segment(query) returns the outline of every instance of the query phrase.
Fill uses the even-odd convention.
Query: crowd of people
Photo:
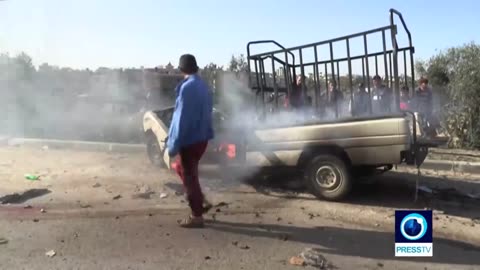
[[[364,83],[360,83],[357,88],[353,93],[353,100],[349,97],[345,97],[343,92],[337,88],[337,84],[335,80],[329,80],[328,94],[324,94],[320,97],[322,106],[321,110],[342,116],[346,114],[353,116],[385,115],[396,111],[396,106],[394,100],[393,90],[385,85],[381,77],[377,75],[372,80],[373,86],[369,92]],[[435,122],[433,115],[433,92],[430,86],[427,78],[421,78],[417,89],[410,96],[410,91],[407,86],[403,86],[400,91],[399,109],[405,111],[411,111],[419,113],[427,122]],[[304,93],[307,93],[302,85],[305,78],[298,76],[290,95],[286,96],[285,107],[295,110],[307,109],[312,106],[312,98]]]

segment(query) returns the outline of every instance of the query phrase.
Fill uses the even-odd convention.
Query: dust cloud
[[[45,64],[35,68],[28,56],[23,54],[18,56],[0,55],[0,101],[3,111],[0,117],[0,136],[34,138],[116,142],[125,143],[140,143],[143,139],[142,121],[143,113],[148,107],[147,96],[152,87],[146,83],[145,69],[118,69],[100,68],[95,71],[87,70],[76,70],[68,68],[62,68]],[[162,88],[158,84],[154,87]]]

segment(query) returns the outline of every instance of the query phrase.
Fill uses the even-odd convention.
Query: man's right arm
[[[168,152],[170,156],[174,156],[179,153],[182,142],[185,135],[186,128],[188,127],[188,121],[191,108],[192,108],[191,103],[190,91],[188,91],[188,86],[182,85],[179,90],[179,93],[176,100],[175,110],[173,115],[169,132],[167,144]]]

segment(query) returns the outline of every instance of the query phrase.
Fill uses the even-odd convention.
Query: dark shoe
[[[181,220],[178,221],[179,226],[183,228],[203,228],[204,226],[204,221],[203,217],[195,217],[189,216],[188,218]]]

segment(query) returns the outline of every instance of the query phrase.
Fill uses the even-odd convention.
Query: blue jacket
[[[181,148],[200,142],[210,140],[214,138],[214,133],[212,123],[213,102],[207,84],[197,75],[191,75],[180,83],[176,88],[176,97],[175,108],[169,130],[167,145],[169,155],[173,157],[178,154]]]

